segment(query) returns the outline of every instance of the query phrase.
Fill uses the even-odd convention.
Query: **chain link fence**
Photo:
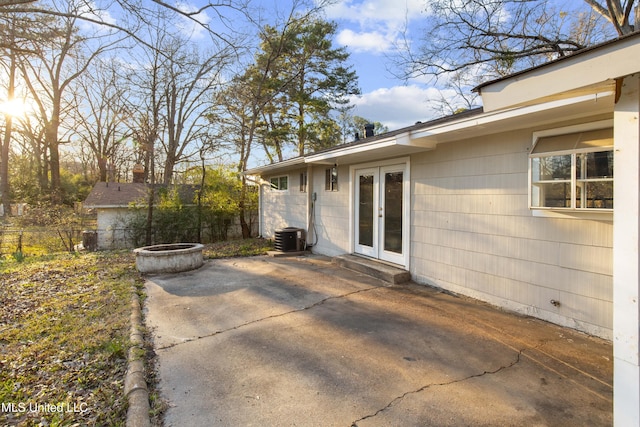
[[[41,228],[32,227],[24,229],[2,227],[0,230],[0,256],[11,255],[40,255],[58,252],[72,252],[77,249],[77,245],[82,242],[83,230],[71,229],[64,229]]]
[[[118,228],[96,229],[28,227],[24,228],[6,227],[0,227],[0,257],[7,256],[43,255],[60,252],[74,252],[80,250],[101,250],[130,249],[146,245],[146,230],[138,228]],[[152,230],[151,235],[152,244],[161,243],[192,242],[209,243],[242,237],[240,225],[230,222],[221,226],[208,225],[199,229],[195,227],[190,228],[180,227],[178,232],[168,236],[167,230]],[[257,223],[253,223],[252,235],[257,235]]]

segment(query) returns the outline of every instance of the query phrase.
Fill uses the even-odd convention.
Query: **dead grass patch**
[[[14,259],[0,260],[0,297],[3,302],[0,310],[0,420],[2,425],[43,426],[119,426],[124,425],[127,406],[123,393],[123,386],[129,340],[130,297],[133,284],[143,285],[135,268],[133,257],[129,252],[73,255],[65,254],[39,258],[28,257],[20,262]]]

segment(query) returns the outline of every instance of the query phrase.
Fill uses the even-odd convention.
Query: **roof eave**
[[[295,158],[276,163],[269,164],[249,169],[242,174],[246,175],[250,175],[259,176],[266,172],[270,172],[276,170],[284,170],[293,169],[297,168],[304,167],[305,163],[304,157],[297,157]]]
[[[478,86],[475,90],[481,94],[485,111],[495,111],[557,99],[574,97],[586,93],[601,92],[615,87],[616,79],[639,72],[637,59],[640,55],[640,31],[630,35],[586,49],[569,56],[496,80]]]

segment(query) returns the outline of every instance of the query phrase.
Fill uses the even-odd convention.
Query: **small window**
[[[613,210],[613,129],[600,129],[590,131],[543,137],[536,140],[530,158],[530,201],[532,209]]]
[[[279,176],[277,177],[272,177],[270,180],[271,188],[274,190],[279,190],[281,191],[288,190],[288,176]]]
[[[307,171],[300,173],[300,184],[299,188],[300,192],[307,192]]]
[[[337,166],[335,166],[326,169],[325,174],[325,191],[338,191],[338,175]]]

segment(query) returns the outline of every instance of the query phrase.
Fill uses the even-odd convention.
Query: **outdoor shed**
[[[127,247],[124,225],[131,212],[131,204],[136,203],[143,203],[148,197],[148,184],[138,183],[97,182],[82,206],[87,209],[95,209],[97,216],[97,249],[114,249]]]
[[[98,182],[84,201],[83,207],[87,209],[95,209],[97,216],[97,249],[114,249],[131,247],[131,237],[125,228],[128,221],[134,213],[133,207],[147,207],[148,203],[150,185],[145,183]],[[179,196],[181,200],[193,203],[198,186],[192,185],[178,185]],[[168,187],[157,183],[155,194],[155,204],[159,199],[159,194]]]
[[[640,425],[640,369],[638,240],[640,180],[640,33],[635,33],[478,87],[484,107],[353,142],[279,163],[255,168],[246,173],[260,177],[260,233],[272,238],[276,229],[290,226],[304,228],[311,251],[327,255],[355,254],[391,263],[409,271],[414,281],[474,297],[492,304],[614,341],[614,417],[616,426]]]

